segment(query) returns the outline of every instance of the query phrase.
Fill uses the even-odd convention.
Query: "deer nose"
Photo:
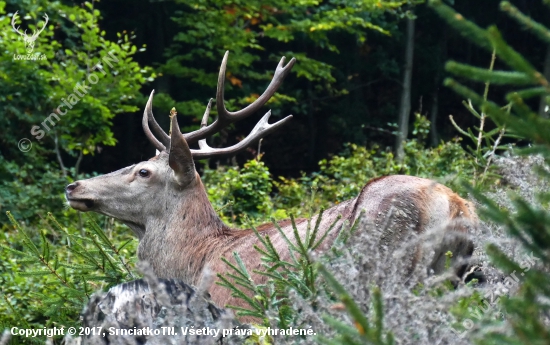
[[[66,189],[66,193],[70,193],[71,192],[79,186],[79,182],[74,182],[74,183],[67,185]]]

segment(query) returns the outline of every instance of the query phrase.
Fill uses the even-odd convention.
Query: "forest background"
[[[236,227],[294,216],[306,216],[322,208],[355,196],[369,178],[398,173],[434,178],[452,187],[464,196],[471,196],[460,180],[490,192],[509,183],[491,168],[491,160],[509,148],[535,142],[547,144],[542,124],[531,118],[531,131],[507,131],[485,116],[489,113],[503,123],[498,111],[479,108],[490,98],[510,110],[513,102],[506,96],[519,85],[538,82],[518,74],[491,74],[446,63],[449,59],[484,69],[505,70],[511,65],[506,57],[494,56],[479,37],[468,39],[467,30],[453,30],[439,15],[422,1],[337,0],[205,1],[21,1],[0,1],[0,104],[2,108],[0,142],[0,211],[8,216],[1,216],[0,284],[4,287],[0,301],[3,327],[24,323],[35,326],[75,323],[90,292],[135,278],[134,263],[137,242],[126,227],[103,216],[86,217],[64,206],[64,186],[75,180],[110,172],[152,157],[156,153],[143,134],[140,123],[147,95],[155,88],[154,114],[161,125],[167,130],[169,109],[176,107],[183,132],[197,128],[209,98],[214,98],[219,65],[225,51],[230,50],[225,97],[229,110],[241,109],[262,94],[281,56],[298,61],[273,99],[264,108],[273,110],[272,122],[289,114],[295,115],[290,124],[238,156],[199,162],[197,167],[216,209],[224,220]],[[547,78],[550,74],[550,47],[511,17],[509,11],[498,10],[500,1],[448,1],[442,2],[483,28],[495,23],[507,41]],[[122,265],[102,275],[84,273],[94,271],[71,245],[82,242],[86,250],[114,250]],[[256,125],[251,118],[226,129],[209,140],[211,147],[224,147],[238,142]],[[516,0],[509,3],[536,22],[547,23],[549,7],[540,1]],[[542,121],[548,121],[547,89],[525,92],[525,102]],[[11,23],[30,33],[43,25],[47,13],[49,22],[37,38],[32,53],[40,59],[20,60],[28,48]],[[462,84],[484,96],[476,100],[473,94],[442,86],[449,71],[467,78]],[[90,86],[65,115],[57,117],[49,115],[84,83]],[[68,290],[56,295],[60,280]],[[89,83],[91,74],[97,76],[97,83]],[[548,286],[538,277],[537,284]],[[91,243],[95,239],[105,244]]]
[[[462,129],[473,126],[477,121],[462,104],[462,99],[442,85],[445,61],[451,59],[478,66],[489,66],[490,54],[462,38],[424,5],[399,1],[276,1],[115,1],[93,2],[1,1],[3,54],[1,61],[0,99],[3,105],[0,163],[1,211],[11,210],[20,221],[38,218],[37,209],[59,213],[63,206],[62,186],[87,174],[107,173],[152,157],[155,151],[145,138],[141,128],[141,115],[148,93],[156,89],[154,110],[160,124],[167,130],[169,109],[176,106],[184,131],[197,128],[208,100],[214,96],[219,65],[225,51],[230,51],[225,97],[231,109],[241,109],[263,92],[281,56],[294,57],[299,61],[275,97],[264,109],[272,108],[273,121],[292,113],[294,117],[289,125],[261,142],[262,160],[275,180],[319,172],[327,158],[350,149],[346,142],[394,157],[399,132],[413,137],[415,112],[429,119],[429,134],[420,139],[425,147],[437,147],[442,141],[450,142],[459,135],[447,117],[451,114]],[[459,1],[451,5],[481,26],[496,23],[513,45],[544,71],[550,70],[549,50],[498,10],[498,1]],[[110,50],[122,60],[112,68],[104,64],[106,73],[72,109],[58,120],[48,116],[87,76]],[[48,56],[46,61],[15,61],[12,55],[25,53],[21,38],[9,24],[16,10],[21,14],[18,24],[25,28],[43,25],[43,13],[49,14],[48,27],[38,36],[35,51]],[[222,147],[235,143],[250,131],[257,119],[249,119],[223,131],[211,140],[211,146]],[[257,146],[246,153],[200,165],[214,169],[218,165],[240,165],[257,156]],[[545,18],[547,7],[536,1],[513,1],[519,9],[536,20]],[[432,171],[413,169],[410,173],[420,175],[447,175],[445,162]],[[16,145],[23,137],[32,140],[32,149],[24,154]],[[31,132],[35,125],[43,129],[51,128],[37,141]],[[495,89],[490,92],[499,99],[507,90]],[[407,167],[396,167],[393,172],[408,172]],[[503,66],[497,59],[495,69]],[[407,43],[413,52],[407,55]]]

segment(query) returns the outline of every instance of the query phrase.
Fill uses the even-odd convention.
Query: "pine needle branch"
[[[510,17],[514,19],[523,26],[530,31],[547,44],[550,44],[550,30],[543,25],[535,21],[531,18],[527,16],[520,11],[508,1],[503,1],[500,5],[501,10],[507,13]]]

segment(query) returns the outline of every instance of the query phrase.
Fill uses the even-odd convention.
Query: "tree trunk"
[[[411,86],[413,62],[414,40],[414,29],[415,21],[411,18],[407,18],[406,44],[405,53],[405,59],[403,79],[403,85],[398,117],[398,134],[396,138],[395,148],[396,150],[398,162],[402,162],[404,157],[404,141],[406,140],[408,133],[408,128],[411,105]]]
[[[315,169],[317,161],[317,156],[316,152],[317,144],[317,117],[315,111],[316,110],[313,101],[314,93],[311,81],[308,81],[308,86],[309,108],[308,114],[307,116],[309,133],[308,134],[308,150],[307,169]]]
[[[432,105],[430,115],[430,136],[431,146],[436,147],[439,143],[439,137],[437,129],[437,119],[439,107],[439,91],[441,84],[441,77],[442,73],[443,65],[447,58],[447,32],[446,28],[442,28],[443,31],[439,41],[438,52],[436,59],[436,71],[434,81],[434,89],[432,93]]]
[[[550,46],[548,46],[546,52],[546,54],[544,62],[544,68],[543,72],[545,77],[550,80]],[[545,99],[545,96],[542,96],[539,103],[539,115],[544,118],[548,118],[550,113],[547,109],[546,109],[548,105]]]

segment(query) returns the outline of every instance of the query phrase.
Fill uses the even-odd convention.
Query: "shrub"
[[[215,170],[205,169],[202,178],[210,200],[222,219],[229,223],[234,224],[241,225],[250,220],[254,223],[263,222],[273,216],[277,218],[284,218],[287,214],[283,212],[278,212],[273,209],[273,203],[270,196],[273,184],[270,172],[263,162],[254,159],[246,162],[242,169],[235,167],[219,167]]]
[[[130,237],[126,229],[117,224],[101,229],[91,216],[86,216],[85,235],[81,235],[77,227],[63,227],[49,213],[43,227],[24,228],[7,212],[12,227],[3,233],[0,245],[0,283],[2,287],[2,298],[0,302],[0,327],[4,329],[14,327],[39,329],[45,327],[68,327],[81,325],[79,316],[94,291],[104,289],[139,277],[133,267],[137,245],[136,240]],[[44,337],[33,341],[46,341]],[[33,338],[25,338],[29,343]]]
[[[547,187],[531,191],[535,198],[531,200],[518,195],[511,196],[507,207],[492,200],[477,189],[470,188],[471,192],[478,198],[483,206],[480,211],[482,216],[500,226],[521,243],[524,252],[532,258],[533,263],[527,266],[500,243],[492,243],[487,250],[494,264],[505,272],[507,279],[503,282],[506,293],[517,289],[517,294],[508,296],[504,294],[499,300],[504,318],[481,328],[478,335],[482,344],[547,344],[550,340],[550,302],[550,254],[550,211],[549,206],[550,194]],[[509,105],[503,108],[493,101],[449,77],[444,83],[477,106],[502,129],[519,138],[529,141],[533,147],[518,151],[527,155],[540,154],[545,164],[536,170],[543,180],[550,181],[550,120],[540,116],[530,106],[532,99],[541,99],[549,105],[550,93],[546,77],[504,40],[497,27],[493,25],[486,29],[481,28],[438,0],[433,0],[429,3],[447,22],[473,43],[493,54],[512,70],[493,71],[450,61],[445,68],[458,77],[479,82],[498,84],[506,87],[508,92],[505,97]],[[501,9],[546,44],[550,43],[550,30],[525,15],[507,1],[500,3]],[[520,273],[521,279],[511,279]]]

